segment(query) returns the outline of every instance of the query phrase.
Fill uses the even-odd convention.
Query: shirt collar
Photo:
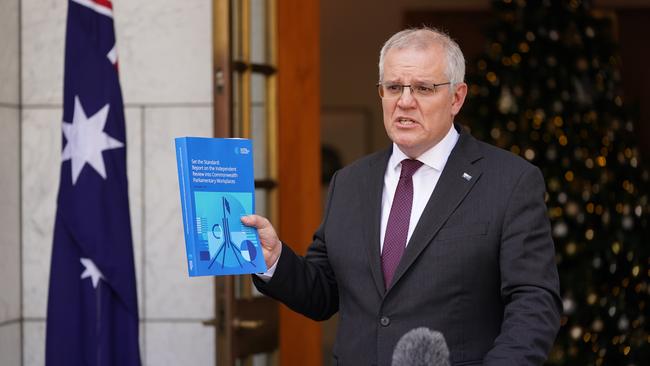
[[[425,152],[416,159],[420,161],[425,165],[438,171],[442,171],[450,154],[459,138],[459,134],[456,130],[453,124],[452,124],[451,128],[442,140],[437,144]],[[388,163],[388,167],[392,168],[395,172],[399,170],[402,160],[410,158],[400,150],[397,144],[393,143],[393,148],[391,156]]]

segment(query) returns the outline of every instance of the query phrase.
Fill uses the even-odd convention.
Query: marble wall
[[[178,1],[113,0],[121,83],[125,102],[129,188],[141,328],[141,356],[146,365],[215,364],[215,328],[203,326],[202,321],[214,317],[214,286],[212,278],[191,278],[187,276],[173,141],[174,136],[212,136],[211,58],[212,54],[212,0]],[[0,8],[0,165],[3,172],[0,176],[0,251],[0,365],[44,365],[45,323],[50,259],[60,164],[64,42],[67,2],[59,0],[1,0]]]
[[[19,50],[20,39],[18,18],[19,12],[19,0],[2,0],[0,4],[0,170],[0,210],[2,217],[0,221],[0,365],[18,365],[22,362],[20,349],[22,336],[21,312],[20,207],[20,147],[19,143],[20,127],[19,121],[20,117]]]

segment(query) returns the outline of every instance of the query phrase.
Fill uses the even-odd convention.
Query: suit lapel
[[[365,198],[362,202],[362,213],[364,220],[364,227],[365,244],[371,269],[372,276],[378,291],[381,296],[385,293],[380,255],[380,236],[381,206],[385,172],[391,153],[391,147],[383,152],[376,155],[375,158],[370,160],[366,171],[359,187],[359,197]]]
[[[481,158],[476,141],[467,132],[461,132],[460,137],[448,160],[436,186],[424,210],[407,246],[403,256],[396,270],[392,286],[399,281],[406,271],[429,244],[449,217],[460,204],[481,176],[482,170],[474,163]]]

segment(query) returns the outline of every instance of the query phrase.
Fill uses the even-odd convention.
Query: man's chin
[[[417,138],[416,134],[413,132],[410,133],[405,131],[400,132],[402,133],[395,133],[390,136],[391,140],[401,147],[408,148],[412,148],[416,146],[421,142]]]
[[[398,144],[406,146],[413,145],[417,142],[418,131],[412,128],[410,129],[399,129],[395,128],[390,132],[392,132],[389,136],[391,140]]]

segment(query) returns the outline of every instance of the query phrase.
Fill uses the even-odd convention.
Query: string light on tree
[[[647,365],[650,358],[650,287],[649,174],[639,157],[634,122],[627,111],[621,90],[620,67],[611,19],[595,16],[590,1],[512,0],[493,0],[492,5],[496,21],[488,31],[485,51],[475,63],[476,74],[468,76],[470,99],[466,116],[473,133],[530,161],[541,168],[547,182],[547,202],[561,283],[564,311],[561,330],[549,360],[550,365]]]

